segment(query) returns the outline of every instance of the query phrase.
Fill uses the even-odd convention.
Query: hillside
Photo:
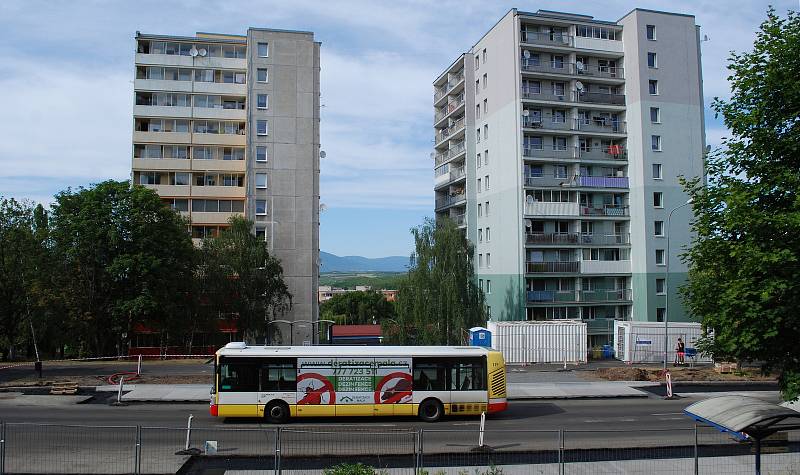
[[[341,272],[341,273],[364,272],[406,272],[409,261],[408,256],[393,256],[378,258],[367,258],[360,256],[337,256],[320,250],[321,273]]]

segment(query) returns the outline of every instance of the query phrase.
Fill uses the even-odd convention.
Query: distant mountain
[[[405,256],[393,256],[378,258],[367,258],[360,256],[337,256],[320,250],[321,270],[322,273],[333,272],[364,272],[368,271],[377,272],[406,272],[409,261],[409,257]]]

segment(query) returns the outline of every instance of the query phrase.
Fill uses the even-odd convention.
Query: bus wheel
[[[426,422],[435,422],[439,420],[443,414],[443,409],[442,405],[438,400],[434,399],[426,399],[420,404],[419,409],[419,415],[420,419]]]
[[[274,424],[282,424],[287,422],[290,415],[290,411],[288,405],[282,401],[272,401],[267,406],[264,414],[267,421]]]

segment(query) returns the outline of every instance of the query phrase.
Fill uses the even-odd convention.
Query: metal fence
[[[360,428],[331,425],[330,429],[281,427],[227,428],[183,428],[128,426],[91,426],[15,423],[3,423],[0,427],[0,473],[117,474],[156,474],[171,473],[194,474],[222,470],[271,471],[277,474],[324,473],[325,469],[344,463],[361,463],[375,468],[377,473],[395,475],[506,474],[614,474],[619,473],[656,475],[717,474],[749,474],[754,472],[753,447],[707,427],[690,426],[684,429],[594,430],[468,430]],[[800,474],[800,431],[778,433],[764,442],[762,474]]]

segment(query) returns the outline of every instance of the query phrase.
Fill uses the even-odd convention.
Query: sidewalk
[[[210,384],[132,384],[123,386],[123,395],[121,400],[125,402],[209,402],[211,388]],[[103,386],[98,386],[94,389],[99,392],[116,392],[120,389],[118,385],[105,385]]]

